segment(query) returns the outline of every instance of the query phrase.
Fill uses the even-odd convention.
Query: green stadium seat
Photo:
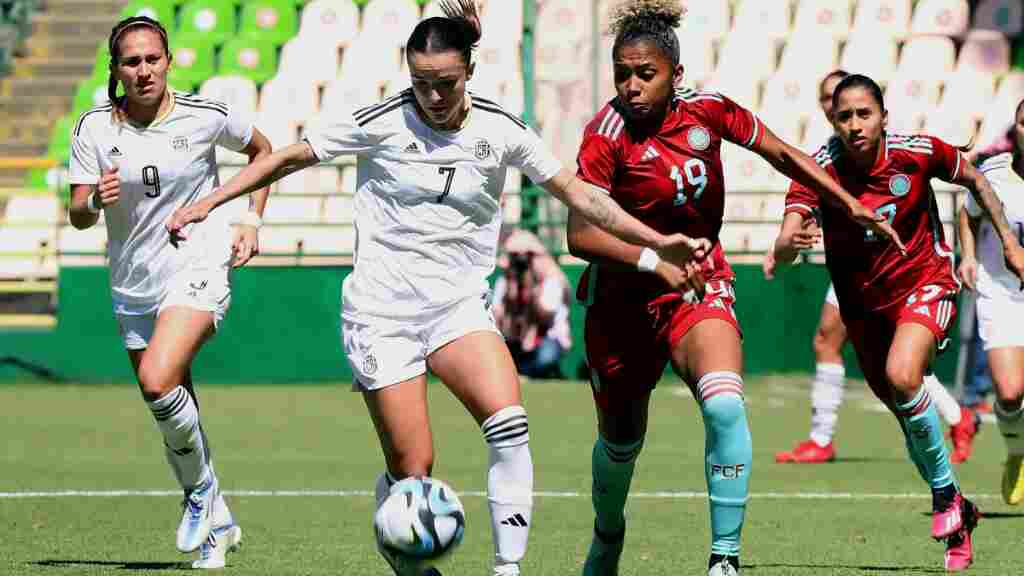
[[[205,42],[218,45],[222,44],[235,35],[237,27],[235,5],[228,0],[192,0],[182,6],[178,31],[182,34],[202,36]]]
[[[248,78],[257,84],[261,84],[273,77],[277,69],[277,53],[275,45],[271,41],[252,38],[238,37],[229,41],[222,47],[218,73],[222,75],[236,75]]]
[[[160,22],[171,35],[176,27],[175,18],[175,3],[171,0],[136,0],[131,2],[123,8],[120,14],[120,19],[139,16],[146,16]]]
[[[172,40],[172,49],[174,56],[168,76],[168,82],[175,89],[188,92],[192,92],[204,81],[215,74],[215,64],[214,47],[209,41],[207,36],[202,34],[180,34]]]
[[[246,37],[271,40],[275,45],[280,46],[296,35],[298,28],[298,20],[296,8],[292,0],[257,0],[244,3],[242,8],[239,35]]]

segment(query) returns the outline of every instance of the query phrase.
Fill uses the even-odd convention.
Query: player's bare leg
[[[183,516],[177,532],[177,548],[184,553],[194,551],[207,541],[213,526],[213,507],[219,495],[216,477],[212,470],[209,447],[201,426],[196,398],[191,386],[190,365],[202,345],[214,332],[213,313],[182,306],[172,306],[160,312],[146,350],[134,350],[129,352],[141,391],[151,410],[164,439],[166,457],[185,493]]]
[[[489,451],[489,465],[487,477],[488,497],[495,547],[494,575],[511,576],[519,575],[519,562],[525,554],[532,520],[533,466],[530,450],[527,414],[521,403],[519,379],[511,356],[501,336],[494,332],[479,331],[462,336],[433,352],[428,358],[428,366],[466,407],[480,426]]]
[[[994,410],[998,420],[999,428],[1007,446],[1007,455],[1002,482],[1002,493],[1006,503],[1015,505],[1024,500],[1024,425],[1022,402],[1024,395],[1024,347],[1002,347],[989,350],[987,354],[997,397]]]
[[[921,324],[907,322],[898,324],[886,359],[885,378],[892,387],[897,417],[904,429],[912,453],[931,488],[933,497],[932,537],[946,541],[945,565],[948,570],[963,570],[973,562],[971,537],[978,515],[976,507],[960,494],[945,445],[938,414],[923,383],[924,374],[935,353],[935,337],[930,329]]]
[[[743,356],[739,334],[735,326],[722,319],[710,318],[699,322],[684,335],[672,350],[673,367],[689,386],[700,406],[704,421],[706,437],[706,478],[709,495],[712,541],[708,575],[737,574],[739,569],[740,540],[748,494],[752,454],[751,438],[744,404],[742,372]]]
[[[845,385],[845,371],[842,354],[842,348],[847,340],[847,332],[838,308],[827,300],[822,307],[819,323],[813,341],[816,364],[816,373],[812,386],[811,400],[812,408],[811,428],[809,438],[799,443],[793,450],[776,453],[775,458],[778,463],[821,463],[834,461],[835,457],[833,439]]]

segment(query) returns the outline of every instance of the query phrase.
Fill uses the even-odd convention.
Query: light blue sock
[[[927,479],[929,474],[925,465],[919,456],[914,450],[911,444],[910,436],[905,419],[897,415],[897,420],[904,434],[906,448],[911,459],[922,478]]]
[[[921,386],[918,392],[912,400],[906,403],[896,405],[898,416],[902,422],[912,459],[920,463],[918,468],[924,479],[933,490],[946,487],[951,484],[956,485],[956,481],[945,445],[942,427],[937,413],[925,388]]]
[[[749,489],[749,479],[752,460],[752,445],[743,398],[743,382],[741,377],[733,372],[712,372],[702,377],[698,384],[706,435],[706,479],[709,493],[712,540],[711,554],[739,555],[740,540]]]
[[[636,460],[643,446],[643,438],[633,443],[621,445],[609,442],[599,435],[592,452],[592,471],[593,481],[592,500],[596,518],[595,523],[598,530],[606,536],[613,536],[622,532],[625,523],[624,510],[634,470]]]

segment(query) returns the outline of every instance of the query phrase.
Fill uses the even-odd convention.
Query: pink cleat
[[[981,515],[976,506],[967,499],[962,499],[962,526],[959,531],[948,538],[946,542],[946,549],[944,557],[944,563],[946,571],[959,571],[966,570],[973,562],[973,553],[971,536]]]
[[[824,447],[819,446],[812,440],[807,440],[798,444],[792,451],[780,452],[776,453],[775,460],[778,463],[792,463],[811,464],[831,462],[835,460],[836,453],[832,442]]]

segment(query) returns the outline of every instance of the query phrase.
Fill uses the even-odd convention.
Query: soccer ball
[[[437,559],[451,551],[461,543],[465,526],[464,509],[454,490],[442,481],[428,477],[409,477],[393,485],[388,496],[375,513],[374,524],[378,544],[387,551],[413,559]]]

